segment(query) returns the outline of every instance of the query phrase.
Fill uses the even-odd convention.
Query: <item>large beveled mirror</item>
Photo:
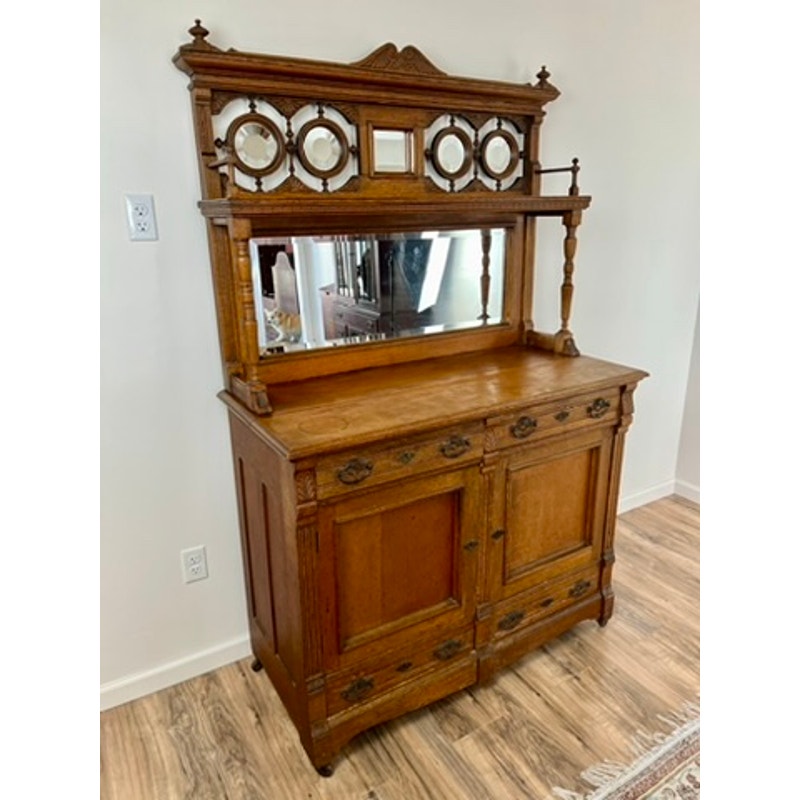
[[[500,324],[502,320],[507,231],[502,228],[399,233],[255,238],[250,243],[260,356],[269,357],[282,353],[303,351]]]

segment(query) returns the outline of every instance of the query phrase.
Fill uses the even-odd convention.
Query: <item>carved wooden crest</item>
[[[442,76],[446,74],[436,66],[416,48],[409,45],[399,51],[393,43],[386,43],[358,62],[354,62],[353,66],[379,70],[411,73],[418,75],[425,75]]]

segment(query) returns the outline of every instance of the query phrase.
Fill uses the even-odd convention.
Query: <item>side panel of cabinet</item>
[[[254,653],[265,667],[289,712],[298,724],[308,716],[304,695],[304,649],[299,569],[302,554],[298,552],[296,527],[294,520],[292,465],[284,461],[235,416],[231,415],[230,421],[242,548],[251,638]]]
[[[334,672],[353,664],[412,646],[417,642],[462,631],[474,621],[478,559],[483,529],[484,508],[479,467],[473,467],[391,485],[321,505],[319,514],[321,595],[324,599],[323,651],[326,671]],[[471,636],[465,648],[472,650]]]

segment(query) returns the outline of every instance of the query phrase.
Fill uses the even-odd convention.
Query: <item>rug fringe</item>
[[[583,794],[561,787],[552,787],[551,792],[553,800],[601,800],[607,790],[628,773],[640,767],[642,763],[657,757],[664,745],[668,744],[699,726],[700,700],[685,703],[681,708],[668,714],[657,715],[657,719],[669,726],[670,730],[666,732],[651,732],[637,731],[630,745],[635,762],[627,765],[611,761],[604,761],[581,772],[580,778],[594,788],[590,794]]]
[[[657,719],[665,723],[669,728],[669,732],[645,732],[638,729],[631,743],[631,747],[634,756],[643,756],[657,745],[661,744],[672,737],[678,729],[698,719],[700,712],[699,702],[690,701],[686,703],[678,710],[670,713],[657,715]]]

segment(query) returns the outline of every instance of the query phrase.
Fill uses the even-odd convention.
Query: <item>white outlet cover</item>
[[[205,548],[203,545],[187,549],[180,551],[183,579],[185,583],[189,583],[207,578],[208,574]]]
[[[125,194],[125,200],[129,237],[131,241],[154,241],[158,239],[158,235],[153,196],[148,194]]]

